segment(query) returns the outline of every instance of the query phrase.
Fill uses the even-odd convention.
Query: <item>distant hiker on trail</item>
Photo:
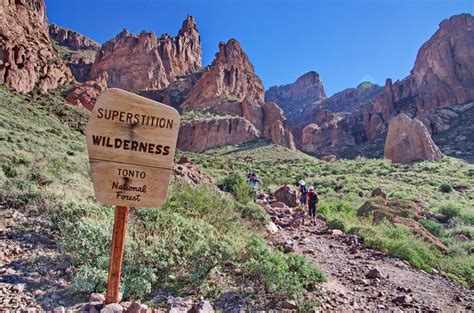
[[[309,210],[310,222],[311,220],[314,226],[316,223],[316,212],[318,205],[319,200],[318,195],[313,186],[309,186],[307,194],[306,199]]]
[[[253,192],[256,193],[257,193],[258,184],[262,183],[261,182],[261,179],[257,176],[255,172],[251,172],[253,173],[250,173],[248,177],[249,177],[248,180],[252,187]]]
[[[306,208],[306,197],[307,191],[308,191],[304,180],[300,180],[299,183],[299,185],[297,191],[297,197],[299,200],[301,205],[302,205],[304,211]]]

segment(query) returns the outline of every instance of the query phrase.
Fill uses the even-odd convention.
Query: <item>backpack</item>
[[[315,192],[310,192],[312,193],[309,193],[310,198],[309,200],[309,204],[312,206],[316,205],[318,202],[319,201],[318,196]]]
[[[306,194],[307,192],[307,190],[306,185],[300,185],[300,190],[302,194]]]

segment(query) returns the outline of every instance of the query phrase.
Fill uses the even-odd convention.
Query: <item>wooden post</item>
[[[106,303],[119,303],[119,292],[124,246],[127,224],[128,224],[129,208],[128,206],[116,206],[114,224],[110,257],[108,279],[106,295]]]

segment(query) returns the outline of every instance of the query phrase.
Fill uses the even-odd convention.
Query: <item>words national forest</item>
[[[102,312],[106,313],[179,312],[474,312],[474,5],[472,0],[381,1],[371,0],[248,0],[220,1],[124,0],[118,1],[2,0],[0,8],[0,312]]]

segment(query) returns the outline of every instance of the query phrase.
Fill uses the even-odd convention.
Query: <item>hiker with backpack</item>
[[[252,191],[256,194],[257,192],[258,184],[262,183],[261,182],[261,179],[257,176],[255,172],[251,172],[253,173],[249,173],[248,177],[248,181],[252,187]]]
[[[304,211],[306,208],[306,197],[307,191],[308,191],[304,180],[300,180],[299,183],[299,185],[297,191],[297,198],[299,199],[300,203]]]
[[[310,220],[315,226],[316,222],[316,211],[318,206],[319,198],[317,193],[313,186],[310,186],[306,195],[306,202],[309,209],[308,212],[309,212]]]

